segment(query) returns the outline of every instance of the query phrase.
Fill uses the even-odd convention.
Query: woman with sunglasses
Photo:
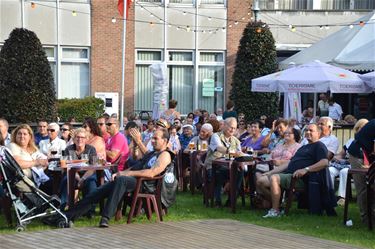
[[[244,120],[240,120],[242,121],[239,121],[238,125],[237,134],[236,136],[241,142],[245,140],[246,138],[250,133],[251,132],[247,129],[246,122]]]
[[[61,137],[59,137],[65,141],[67,146],[73,144],[72,134],[73,126],[71,125],[72,124],[67,122],[63,124],[60,130],[61,130]]]
[[[93,146],[96,150],[99,159],[100,158],[104,158],[106,157],[105,144],[104,139],[100,136],[100,132],[98,126],[93,118],[89,117],[86,117],[82,127],[86,130],[87,134],[87,139],[86,144]]]

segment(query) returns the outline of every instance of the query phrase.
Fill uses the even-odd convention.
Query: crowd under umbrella
[[[251,91],[256,92],[278,92],[289,93],[293,92],[298,93],[314,93],[314,116],[316,115],[317,93],[326,92],[330,91],[332,93],[367,93],[371,92],[371,88],[360,78],[358,74],[341,68],[317,61],[313,61],[308,63],[293,67],[271,74],[257,78],[252,80],[251,85]]]

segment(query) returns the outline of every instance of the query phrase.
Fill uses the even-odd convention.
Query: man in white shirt
[[[321,135],[319,140],[327,147],[328,153],[328,158],[330,161],[337,152],[339,147],[339,142],[336,136],[332,134],[333,126],[333,122],[332,118],[328,117],[321,117],[318,122],[318,125],[322,131]],[[301,142],[301,145],[305,145],[309,143],[308,142],[305,137]]]
[[[341,106],[335,102],[334,98],[331,97],[329,100],[329,105],[328,109],[329,113],[329,117],[330,117],[334,120],[339,121],[337,120],[341,120],[343,112]]]
[[[318,110],[320,114],[321,117],[326,116],[328,116],[328,107],[329,107],[327,95],[324,93],[323,93],[319,95],[320,100],[318,102]]]
[[[322,131],[321,136],[319,140],[324,144],[326,145],[328,152],[328,158],[330,161],[337,152],[339,147],[339,142],[336,136],[332,134],[333,126],[333,122],[332,118],[328,117],[321,117],[318,122],[319,127]]]
[[[46,140],[42,140],[39,144],[40,151],[44,154],[50,157],[53,156],[58,155],[58,156],[62,154],[62,151],[64,151],[66,147],[66,143],[62,138],[61,140],[58,136],[60,129],[58,124],[56,123],[50,123],[48,126],[47,130],[49,137],[50,138]]]

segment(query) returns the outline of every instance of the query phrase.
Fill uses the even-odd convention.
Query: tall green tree
[[[56,100],[53,76],[49,63],[40,41],[35,33],[26,29],[16,28],[11,33],[0,52],[0,115],[12,123],[34,122],[39,119],[45,119],[51,121],[55,120],[56,116]]]
[[[274,116],[278,114],[278,95],[275,93],[261,93],[251,92],[251,80],[255,78],[275,72],[277,69],[277,60],[275,42],[271,32],[266,24],[262,22],[250,22],[244,30],[240,43],[236,59],[235,70],[233,75],[232,88],[230,99],[234,101],[237,112],[244,112],[246,120],[252,120],[260,117],[261,115]]]

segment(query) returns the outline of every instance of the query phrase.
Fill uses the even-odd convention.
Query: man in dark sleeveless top
[[[115,214],[117,207],[123,196],[126,193],[134,191],[136,184],[136,177],[154,177],[164,172],[167,167],[172,163],[172,157],[167,148],[169,137],[168,130],[164,129],[155,131],[152,140],[154,151],[145,154],[141,161],[140,166],[135,169],[130,169],[119,172],[113,177],[114,180],[97,188],[97,190],[90,194],[80,201],[72,208],[65,213],[69,220],[73,220],[87,212],[90,208],[92,203],[96,203],[105,198],[107,199],[99,226],[102,227],[108,227],[109,219]]]

